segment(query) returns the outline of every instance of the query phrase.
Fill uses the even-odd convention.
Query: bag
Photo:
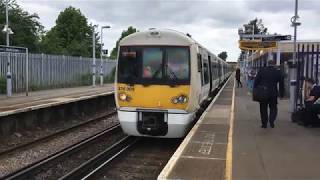
[[[318,117],[315,113],[304,108],[303,108],[291,114],[293,115],[291,116],[292,122],[297,122],[299,124],[304,126],[308,126],[319,127],[320,123],[320,121]]]
[[[303,122],[305,117],[306,117],[307,112],[305,108],[301,108],[303,109],[298,109],[297,111],[292,113],[291,116],[291,118],[292,122],[297,123],[301,123]]]
[[[267,101],[269,97],[269,94],[267,86],[259,85],[257,87],[253,88],[253,101],[255,101],[260,102]]]

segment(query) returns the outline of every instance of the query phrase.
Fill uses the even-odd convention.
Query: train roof
[[[120,45],[122,46],[127,45],[163,45],[182,46],[189,46],[194,43],[196,43],[197,42],[190,37],[183,33],[174,30],[166,29],[149,29],[149,30],[141,32],[137,32],[130,35],[124,38],[120,41]]]
[[[225,61],[224,61],[217,56],[212,53],[207,49],[203,46],[196,42],[195,40],[183,33],[175,30],[167,29],[160,29],[152,28],[146,31],[138,32],[131,34],[124,38],[119,42],[120,46],[141,45],[141,46],[146,45],[161,45],[182,46],[189,46],[192,44],[196,44],[200,47],[204,49],[210,54],[223,63],[225,63]]]

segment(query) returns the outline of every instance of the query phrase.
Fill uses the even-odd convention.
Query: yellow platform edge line
[[[225,178],[225,180],[232,180],[232,169],[233,151],[233,134],[234,118],[235,100],[235,78],[234,80],[233,91],[232,98],[232,102],[230,114],[230,123],[228,137],[227,151],[226,160]]]

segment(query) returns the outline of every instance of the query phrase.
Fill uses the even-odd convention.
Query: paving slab
[[[173,180],[174,179],[182,179],[187,180],[191,179],[208,180],[223,180],[225,177],[226,160],[228,143],[228,135],[230,126],[229,124],[230,120],[232,99],[233,87],[233,78],[231,77],[229,81],[216,99],[212,102],[189,133],[161,173],[158,178],[162,180],[167,179]]]
[[[235,180],[319,180],[320,178],[320,128],[309,128],[303,127],[291,122],[290,117],[288,100],[279,100],[278,108],[279,112],[275,128],[260,129],[260,124],[259,104],[253,101],[246,88],[236,88],[235,105],[235,111],[233,135],[233,152],[232,179]]]

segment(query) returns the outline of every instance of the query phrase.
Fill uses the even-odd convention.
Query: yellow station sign
[[[240,40],[239,43],[239,48],[243,50],[262,50],[273,49],[277,48],[277,44],[276,41],[262,41],[246,40]]]

